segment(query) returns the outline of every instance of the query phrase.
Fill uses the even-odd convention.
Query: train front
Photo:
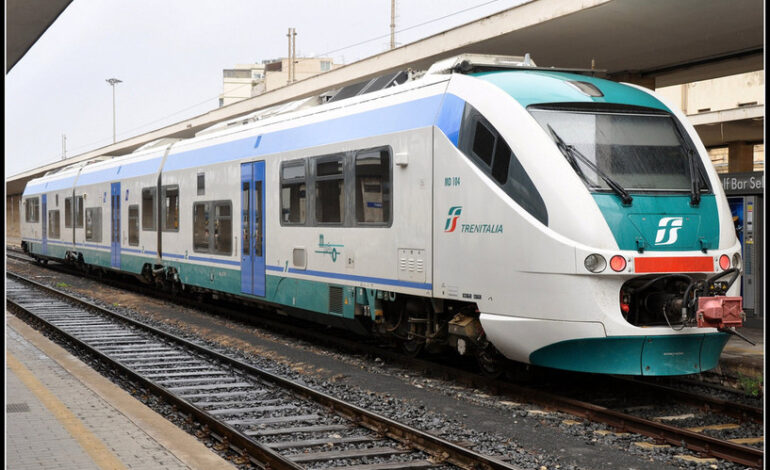
[[[465,275],[478,306],[480,322],[487,339],[507,358],[536,365],[576,371],[637,375],[675,375],[696,373],[714,368],[725,345],[743,319],[740,285],[741,254],[727,202],[716,174],[695,131],[678,111],[672,109],[646,89],[577,74],[544,70],[476,72],[460,78],[449,88],[467,99],[457,147],[484,173],[483,147],[487,138],[480,122],[497,134],[487,176],[489,195],[481,185],[466,195],[438,192],[437,212],[451,204],[458,216],[452,225],[467,224],[456,237],[458,252],[483,261],[485,268],[476,274],[468,263],[458,266]],[[469,235],[479,227],[468,223],[472,212],[496,220],[498,236]],[[504,141],[511,159],[507,164],[507,179],[495,176],[499,149]],[[437,254],[452,240],[448,229],[438,237]],[[484,119],[469,117],[469,106]]]

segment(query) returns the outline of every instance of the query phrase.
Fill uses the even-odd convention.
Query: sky
[[[348,64],[389,49],[390,0],[74,0],[5,77],[5,173],[7,177],[62,159],[62,135],[66,135],[66,154],[69,158],[113,143],[113,89],[105,80],[115,77],[123,81],[115,86],[116,134],[119,141],[216,109],[222,88],[222,70],[236,65],[287,56],[287,29],[296,28],[297,57],[332,57],[336,63]],[[396,0],[396,43],[401,46],[523,3],[526,0]]]

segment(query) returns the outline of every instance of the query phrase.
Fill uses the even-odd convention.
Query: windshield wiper
[[[576,157],[595,172],[621,199],[623,205],[628,206],[632,204],[633,198],[624,188],[605,173],[595,164],[578,150],[574,146],[566,144],[562,138],[554,131],[549,123],[548,128],[553,136],[558,147],[571,165],[578,173],[580,177],[587,181],[586,177],[575,160]]]
[[[687,150],[691,176],[690,205],[696,207],[698,206],[701,198],[700,193],[701,190],[700,185],[700,174],[696,164],[695,155],[692,149],[688,148]]]

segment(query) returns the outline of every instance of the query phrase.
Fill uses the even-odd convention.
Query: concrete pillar
[[[744,142],[732,142],[728,144],[728,172],[749,172],[753,171],[753,161],[754,145]]]
[[[629,72],[621,72],[623,73],[614,74],[609,77],[613,81],[630,83],[644,87],[653,90],[656,88],[655,83],[655,78],[651,76],[643,76],[639,73]]]

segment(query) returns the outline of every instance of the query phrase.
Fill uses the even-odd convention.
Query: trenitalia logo
[[[675,243],[678,238],[678,232],[683,224],[683,217],[664,217],[660,219],[656,236],[655,245],[670,245]],[[668,237],[666,238],[667,233]]]
[[[462,211],[462,206],[454,206],[449,209],[448,216],[445,227],[445,232],[454,232],[456,228],[457,223],[457,219],[458,219]]]

